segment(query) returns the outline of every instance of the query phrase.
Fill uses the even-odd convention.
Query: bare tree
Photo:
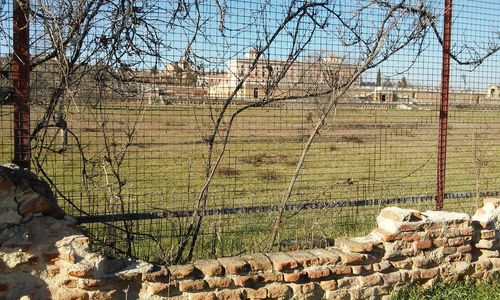
[[[211,185],[227,149],[233,127],[239,115],[248,110],[263,108],[273,103],[298,100],[318,101],[318,118],[308,136],[287,187],[281,198],[271,233],[266,244],[269,250],[274,246],[284,225],[285,206],[290,200],[309,151],[317,136],[326,125],[326,120],[333,115],[329,128],[334,131],[338,103],[367,70],[377,68],[405,47],[414,50],[413,63],[429,42],[429,32],[441,42],[437,23],[441,14],[434,1],[416,0],[354,0],[348,13],[335,0],[293,1],[279,4],[282,13],[272,26],[259,21],[265,18],[265,12],[277,4],[270,1],[262,1],[249,19],[231,26],[228,21],[232,12],[227,1],[214,0],[215,14],[206,12],[201,8],[208,3],[200,0],[182,0],[160,4],[153,0],[93,0],[87,1],[65,0],[36,0],[31,3],[31,10],[27,13],[40,34],[33,43],[34,52],[30,64],[33,71],[49,72],[53,75],[47,99],[38,102],[43,111],[32,132],[33,158],[39,172],[50,180],[44,168],[49,153],[64,153],[69,147],[69,139],[73,140],[83,161],[81,172],[86,193],[91,195],[93,187],[105,185],[107,204],[111,211],[125,213],[127,209],[124,193],[127,183],[122,174],[121,168],[141,123],[143,102],[139,101],[139,112],[132,117],[131,125],[122,129],[120,136],[110,133],[105,115],[98,113],[93,116],[104,145],[97,156],[88,157],[86,147],[73,132],[68,111],[71,104],[98,109],[104,104],[99,100],[111,95],[128,99],[139,99],[144,91],[135,88],[142,81],[136,74],[143,69],[156,70],[171,60],[166,53],[171,50],[182,54],[181,60],[193,66],[193,72],[203,70],[206,65],[219,65],[227,63],[226,51],[234,52],[231,57],[236,57],[249,46],[255,49],[255,56],[243,74],[229,74],[237,81],[226,98],[222,99],[220,109],[213,114],[209,134],[204,137],[206,149],[202,184],[194,201],[194,213],[187,222],[178,228],[180,239],[174,254],[165,261],[176,263],[192,260],[203,223]],[[331,39],[344,49],[349,49],[353,57],[342,57],[338,63],[330,63],[321,55],[311,62],[310,68],[320,68],[323,81],[311,81],[306,71],[293,82],[287,77],[290,69],[303,58],[317,36]],[[241,94],[257,68],[263,66],[268,69],[266,81],[261,82],[262,94],[231,111],[229,108]],[[451,56],[460,64],[477,65],[499,50],[498,43],[493,39],[486,49],[475,49],[471,60],[466,60],[458,53]],[[286,58],[280,70],[271,70],[272,50],[284,41],[288,41],[282,55]],[[236,39],[251,30],[256,33],[253,43],[241,50]],[[133,231],[129,222],[124,221],[123,225],[127,239],[126,254],[131,255]],[[169,43],[167,36],[180,29],[186,37],[180,44]],[[196,48],[198,42],[213,47],[217,55],[210,56]],[[81,88],[90,82],[98,86],[83,100]],[[217,47],[210,24],[215,22],[223,47]],[[54,128],[63,134],[62,148],[56,147]],[[341,67],[347,62],[355,67],[348,73]],[[305,87],[303,92],[296,94],[292,92],[299,86]],[[71,204],[71,200],[55,187],[59,194]],[[382,16],[375,21],[367,16]]]

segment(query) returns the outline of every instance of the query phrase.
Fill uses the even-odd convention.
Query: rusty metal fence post
[[[445,184],[446,164],[447,129],[448,121],[448,104],[449,88],[450,66],[451,28],[452,30],[452,0],[445,0],[444,23],[444,28],[442,50],[442,72],[441,95],[441,99],[439,119],[439,130],[438,153],[437,179],[436,196],[436,210],[442,210],[443,208]]]
[[[27,0],[12,1],[14,5],[13,30],[13,54],[12,63],[13,97],[14,107],[13,111],[14,115],[14,157],[13,162],[23,168],[30,168],[30,114],[29,95],[30,91],[29,86],[30,69],[29,58],[29,26],[27,10],[28,4]]]

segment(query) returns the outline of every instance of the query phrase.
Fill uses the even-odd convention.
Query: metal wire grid
[[[224,103],[237,86],[237,78],[246,75],[252,66],[256,52],[283,21],[289,9],[288,2],[232,1],[220,7],[211,2],[190,3],[190,14],[169,25],[176,4],[160,1],[149,8],[145,1],[138,4],[159,34],[158,44],[148,45],[139,34],[131,38],[144,50],[151,46],[163,54],[158,57],[128,53],[115,65],[88,71],[76,84],[65,91],[54,115],[32,143],[32,159],[35,171],[51,183],[66,210],[75,215],[101,217],[102,222],[85,224],[97,247],[111,255],[130,255],[152,261],[176,262],[180,244],[193,234],[188,230],[205,180],[211,132]],[[436,170],[441,46],[430,33],[425,40],[425,49],[417,56],[415,47],[406,47],[379,66],[364,72],[327,118],[310,149],[285,209],[282,228],[273,249],[291,249],[329,245],[338,235],[358,235],[371,229],[378,211],[385,205],[406,205],[423,209],[434,208],[433,197],[436,187]],[[296,44],[288,37],[295,34],[297,41],[307,43],[273,93],[286,99],[246,110],[235,118],[224,154],[211,182],[206,204],[198,213],[205,214],[193,250],[193,258],[221,256],[264,250],[300,155],[328,100],[328,95],[311,97],[313,91],[324,91],[329,59],[337,61],[335,72],[346,71],[360,59],[357,48],[340,45],[334,34],[337,24],[333,23],[311,35],[314,25],[311,19],[292,21],[263,54],[224,117],[215,139],[212,163],[221,152],[223,137],[232,113],[256,99],[265,99],[270,73],[284,68]],[[476,205],[476,195],[499,192],[498,155],[499,108],[493,98],[485,96],[488,86],[499,82],[498,55],[494,53],[479,66],[452,64],[451,84],[445,209],[471,211]],[[475,42],[476,49],[487,48],[498,30],[498,22],[491,8],[496,3],[454,1],[453,47]],[[60,61],[55,59],[33,69],[31,73],[32,126],[34,130],[46,111],[51,95],[60,82]],[[53,45],[39,19],[31,21],[31,55],[50,52]],[[8,161],[12,152],[12,128],[8,105],[2,105],[2,161]],[[365,17],[366,35],[370,36],[383,16],[381,10],[372,9]],[[101,41],[109,29],[102,19],[93,27],[87,43]],[[335,8],[347,14],[356,11],[356,3],[338,3]],[[425,4],[441,16],[443,8],[440,2],[429,1]],[[464,60],[474,58],[475,52],[458,51]],[[86,64],[105,64],[101,56],[97,55]],[[2,45],[2,56],[8,55],[11,43]],[[410,20],[401,19],[401,27],[410,26]],[[185,14],[188,5],[177,12]]]

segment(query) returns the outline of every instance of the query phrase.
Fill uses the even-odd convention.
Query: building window
[[[258,88],[254,88],[253,95],[254,98],[258,98],[259,96],[259,92]]]

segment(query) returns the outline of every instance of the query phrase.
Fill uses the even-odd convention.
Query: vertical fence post
[[[29,33],[28,10],[28,0],[13,0],[14,7],[13,14],[13,57],[12,62],[13,96],[14,107],[13,111],[14,115],[14,157],[13,162],[23,168],[30,168],[30,162],[31,158],[30,151],[30,129],[29,80],[30,71],[29,60]]]
[[[438,154],[437,179],[436,196],[436,210],[442,210],[443,208],[445,184],[446,162],[447,131],[448,119],[448,104],[449,88],[450,66],[451,29],[452,22],[452,0],[445,0],[444,23],[444,29],[442,49],[442,62],[441,95],[441,100],[439,120],[439,131]]]

